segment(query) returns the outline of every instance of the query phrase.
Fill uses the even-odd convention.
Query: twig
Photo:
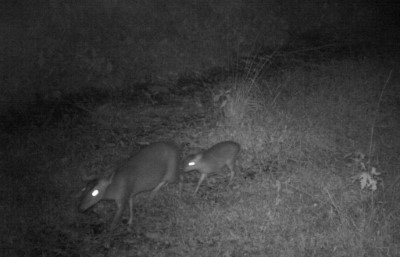
[[[378,114],[380,108],[380,104],[382,100],[383,94],[387,86],[392,74],[393,69],[392,69],[389,74],[381,91],[380,98],[379,96],[378,105],[376,111],[376,112],[373,123],[371,129],[370,145],[369,150],[369,155],[367,156],[371,157],[372,151],[372,147],[374,134],[374,130]],[[368,163],[369,164],[370,164],[371,158],[369,158]]]

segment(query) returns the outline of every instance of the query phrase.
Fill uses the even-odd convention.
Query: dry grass
[[[179,104],[156,107],[130,107],[112,103],[101,106],[91,112],[90,118],[78,126],[53,128],[45,131],[33,128],[29,133],[4,135],[8,146],[2,153],[2,166],[7,172],[2,182],[2,222],[9,236],[4,239],[7,254],[25,256],[278,256],[398,256],[400,251],[398,192],[398,179],[394,181],[399,165],[399,122],[397,113],[395,80],[389,81],[378,110],[378,100],[390,70],[369,60],[357,62],[346,60],[315,65],[296,67],[269,78],[261,77],[255,80],[231,80],[216,86],[205,103],[194,105],[190,96]],[[182,200],[178,197],[176,185],[170,185],[163,189],[153,202],[146,204],[146,193],[136,198],[135,223],[129,232],[124,225],[111,234],[103,231],[114,210],[111,204],[101,203],[95,209],[99,215],[78,214],[75,209],[76,200],[74,196],[82,184],[79,178],[82,171],[101,174],[137,149],[136,143],[154,141],[172,138],[184,146],[185,154],[196,148],[204,149],[219,141],[233,139],[242,145],[240,160],[241,172],[234,178],[233,185],[228,186],[226,174],[210,176],[195,197],[191,196],[197,179],[196,175],[186,176]],[[369,155],[361,162],[381,173],[377,191],[362,188],[351,178],[363,171],[356,159],[345,160],[345,155],[359,151]],[[376,135],[371,142],[371,129],[373,125]],[[382,142],[391,142],[389,147]]]

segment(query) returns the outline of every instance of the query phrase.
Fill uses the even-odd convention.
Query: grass
[[[2,177],[2,205],[3,251],[10,256],[298,256],[399,256],[400,247],[398,195],[399,140],[398,94],[397,81],[394,76],[385,84],[393,67],[371,59],[359,60],[340,60],[318,63],[305,63],[281,71],[271,76],[260,75],[255,79],[229,79],[216,85],[209,92],[200,87],[195,94],[187,94],[185,98],[173,97],[163,105],[132,105],[115,100],[91,109],[79,120],[68,119],[44,129],[35,127],[0,135],[5,143],[1,163],[6,175]],[[242,145],[239,161],[241,170],[229,187],[227,172],[210,176],[195,196],[191,196],[199,174],[186,174],[182,199],[178,197],[178,187],[172,184],[164,188],[151,203],[146,203],[147,193],[136,197],[135,219],[131,232],[122,224],[115,232],[103,232],[115,209],[111,203],[102,202],[93,209],[98,213],[79,214],[76,210],[76,195],[83,184],[80,179],[82,172],[102,174],[138,149],[137,143],[157,141],[171,138],[182,145],[185,153],[207,148],[222,140],[235,140]],[[350,154],[358,151],[367,155],[361,162],[377,169],[379,173],[377,190],[364,189],[351,178],[364,172],[355,158],[345,159]]]

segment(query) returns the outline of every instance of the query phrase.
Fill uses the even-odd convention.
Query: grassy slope
[[[318,64],[305,64],[281,72],[271,77],[261,77],[252,83],[250,79],[227,81],[214,87],[211,94],[202,92],[171,100],[166,106],[131,106],[114,102],[97,108],[79,122],[69,119],[50,129],[44,130],[32,128],[28,131],[2,135],[8,146],[2,153],[2,165],[8,173],[2,180],[2,227],[8,231],[4,246],[17,247],[9,250],[8,254],[52,256],[203,256],[395,256],[399,254],[399,209],[395,204],[398,200],[398,184],[393,184],[399,165],[400,139],[397,75],[394,71],[380,101],[379,97],[391,70],[395,67],[372,60],[344,60]],[[217,175],[209,178],[196,197],[190,196],[196,181],[196,174],[187,174],[182,199],[177,198],[177,186],[171,185],[163,189],[153,202],[145,204],[145,194],[137,198],[136,219],[130,232],[123,226],[111,234],[101,232],[114,210],[107,203],[96,206],[101,216],[76,214],[74,196],[82,184],[79,179],[80,172],[102,173],[137,149],[136,142],[161,140],[172,139],[185,144],[185,153],[195,148],[205,148],[221,140],[234,139],[243,145],[240,160],[241,172],[235,178],[232,186],[227,187],[227,176]],[[345,160],[344,156],[357,151],[370,155],[358,163],[376,167],[385,184],[379,183],[377,191],[362,189],[351,177],[362,171],[359,165]],[[375,133],[371,139],[371,128]]]

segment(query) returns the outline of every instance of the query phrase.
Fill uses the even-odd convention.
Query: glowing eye
[[[94,197],[98,195],[99,193],[100,192],[96,189],[97,190],[93,190],[92,195]]]
[[[193,162],[189,162],[188,165],[190,166],[194,166],[195,164],[195,162],[191,161]]]

